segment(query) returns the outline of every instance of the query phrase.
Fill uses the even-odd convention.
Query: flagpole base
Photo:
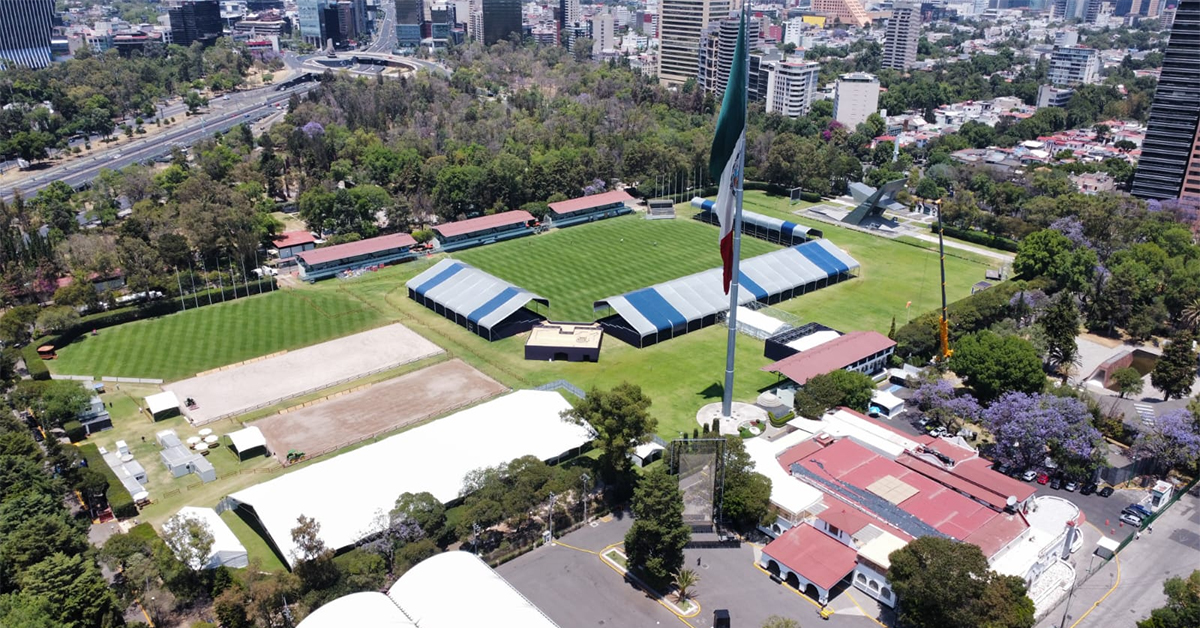
[[[730,416],[724,416],[722,412],[722,404],[718,402],[703,406],[696,414],[698,424],[702,427],[706,425],[718,428],[721,435],[739,435],[741,426],[750,427],[750,423],[761,422],[765,426],[769,416],[767,411],[753,404],[738,402],[732,403]]]

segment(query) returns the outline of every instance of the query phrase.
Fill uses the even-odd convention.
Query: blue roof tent
[[[637,347],[644,347],[716,323],[728,309],[729,301],[722,288],[722,270],[717,268],[595,302],[594,308],[607,332]],[[740,267],[738,304],[753,302],[776,303],[852,277],[860,264],[827,240],[821,239],[744,260]]]
[[[451,259],[444,259],[406,282],[410,298],[465,327],[469,330],[489,340],[497,340],[526,330],[545,319],[544,315],[536,311],[537,304],[549,309],[549,301],[543,297],[508,283],[465,263]],[[533,301],[533,310],[529,307]]]
[[[819,230],[776,218],[753,212],[743,210],[743,234],[755,237],[786,246],[793,246],[814,239],[823,237],[823,233]],[[691,205],[702,210],[695,217],[699,220],[713,224],[719,223],[713,209],[715,205],[714,201],[698,197],[692,199]]]

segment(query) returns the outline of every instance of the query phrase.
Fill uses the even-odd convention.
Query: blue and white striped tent
[[[513,285],[463,262],[451,259],[444,259],[406,283],[410,298],[465,327],[470,331],[490,340],[496,340],[525,331],[546,318],[535,310],[539,304],[549,309],[548,299]],[[534,310],[528,307],[532,301]]]
[[[729,300],[722,287],[722,270],[717,268],[594,302],[594,309],[607,332],[637,347],[644,347],[715,323],[728,308]],[[739,305],[751,302],[775,303],[850,278],[860,265],[857,261],[827,240],[821,239],[744,260],[740,266]]]
[[[806,226],[750,211],[742,210],[743,235],[748,235],[787,246],[792,246],[809,240],[823,237],[823,232]],[[692,198],[691,205],[702,210],[695,217],[700,220],[712,224],[720,224],[714,211],[715,202],[701,197]]]

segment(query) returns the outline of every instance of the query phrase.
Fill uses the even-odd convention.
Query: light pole
[[[589,495],[590,482],[591,478],[586,472],[580,476],[584,486],[583,503],[584,516],[583,520],[585,524],[588,522],[587,510]]]
[[[550,537],[549,541],[552,545],[554,541],[553,532],[553,514],[556,498],[557,497],[555,493],[551,492],[549,495],[549,511],[548,520]]]
[[[475,552],[478,557],[479,553],[478,542],[478,537],[480,529],[477,523],[472,523],[473,537],[473,545]]]

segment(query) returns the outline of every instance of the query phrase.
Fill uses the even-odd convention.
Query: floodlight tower
[[[949,344],[948,331],[948,309],[946,291],[945,253],[944,246],[944,226],[941,214],[941,199],[932,201],[936,209],[938,222],[939,259],[940,263],[941,287],[941,298],[942,304],[941,317],[939,325],[940,345],[940,360],[946,361],[954,354]]]

